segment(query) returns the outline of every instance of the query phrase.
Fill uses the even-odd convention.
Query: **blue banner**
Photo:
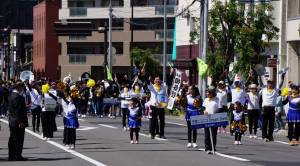
[[[208,115],[201,115],[191,116],[191,124],[192,129],[207,128],[213,127],[226,126],[229,124],[228,121],[227,113],[226,112],[224,113],[220,113]]]

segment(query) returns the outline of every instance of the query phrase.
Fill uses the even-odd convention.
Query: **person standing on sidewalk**
[[[261,90],[259,93],[260,96],[262,96],[262,118],[263,122],[262,127],[262,137],[265,142],[274,141],[273,135],[275,119],[275,113],[276,101],[278,94],[279,89],[281,88],[283,84],[283,79],[284,81],[285,74],[282,74],[281,77],[281,82],[278,89],[274,88],[274,82],[270,80],[267,81],[267,86],[261,89]],[[260,80],[261,87],[263,87],[263,85],[261,79]]]
[[[32,87],[29,84],[27,87],[27,91],[28,89],[31,99],[31,106],[32,122],[33,131],[36,132],[36,131],[39,132],[40,123],[41,117],[41,109],[42,111],[41,104],[41,100],[42,102],[41,96],[41,92],[38,87],[37,84],[33,84]]]
[[[227,93],[226,86],[224,82],[225,81],[220,81],[218,84],[217,97],[219,101],[219,108],[218,113],[222,113],[224,112],[228,113],[228,109],[227,104],[228,104],[227,97]],[[220,128],[219,126],[218,133],[226,133],[226,126],[221,126]]]
[[[9,120],[10,135],[8,145],[8,152],[9,158],[8,156],[9,161],[26,161],[27,159],[23,157],[22,158],[22,153],[24,141],[25,132],[25,128],[28,127],[27,108],[26,109],[25,97],[24,99],[23,94],[25,91],[25,87],[23,82],[19,81],[17,81],[13,87],[13,90],[9,96],[8,100]]]

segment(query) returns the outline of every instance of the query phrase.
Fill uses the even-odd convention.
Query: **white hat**
[[[255,84],[251,84],[249,87],[249,89],[257,89],[257,85]]]

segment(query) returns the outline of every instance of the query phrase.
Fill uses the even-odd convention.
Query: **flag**
[[[174,25],[174,30],[173,34],[174,32],[173,37],[173,44],[172,57],[172,61],[176,60],[177,55],[176,44],[177,40],[176,36],[177,32],[176,20],[176,16],[175,18]]]
[[[201,77],[205,75],[207,71],[208,67],[207,65],[202,59],[198,58],[197,57],[198,71],[199,76],[201,76]]]
[[[107,76],[107,80],[112,81],[113,81],[113,79],[110,69],[109,70],[108,66],[106,66]]]

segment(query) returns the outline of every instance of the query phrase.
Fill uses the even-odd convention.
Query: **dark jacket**
[[[11,93],[8,98],[8,102],[9,118],[9,126],[12,127],[19,127],[20,124],[23,123],[25,127],[28,127],[28,125],[27,110],[25,102],[25,98],[19,94],[15,92],[11,92]]]

